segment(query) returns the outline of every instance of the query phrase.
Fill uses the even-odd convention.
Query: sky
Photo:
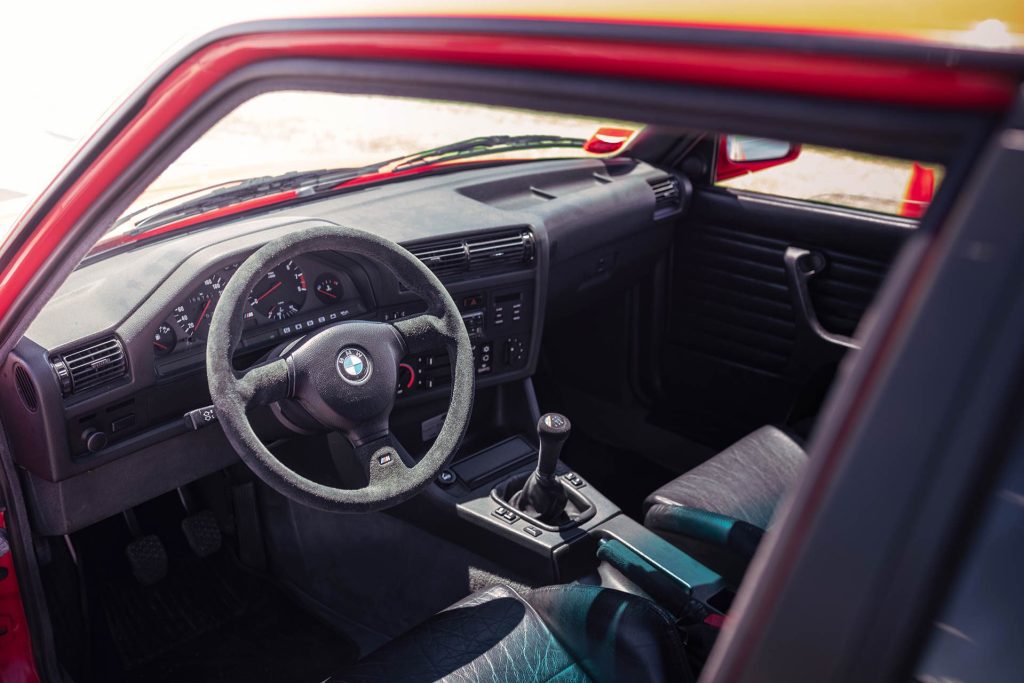
[[[62,167],[82,139],[88,136],[113,108],[165,60],[193,40],[228,23],[278,16],[286,9],[289,14],[322,13],[339,4],[315,0],[243,0],[176,0],[166,3],[139,2],[135,0],[59,0],[28,2],[12,0],[0,6],[0,208],[0,223],[13,220],[27,201],[39,194]]]

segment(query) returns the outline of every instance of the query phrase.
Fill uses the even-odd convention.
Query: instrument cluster
[[[242,339],[258,337],[276,338],[278,331],[295,327],[287,323],[294,318],[301,318],[312,312],[325,313],[315,318],[338,320],[366,311],[352,279],[345,271],[314,256],[305,256],[285,261],[264,275],[250,293],[244,313],[245,325]],[[159,358],[201,347],[205,344],[211,318],[225,286],[237,270],[240,261],[216,270],[203,279],[184,300],[180,301],[154,331],[152,342],[154,355]],[[303,329],[301,321],[296,329]]]

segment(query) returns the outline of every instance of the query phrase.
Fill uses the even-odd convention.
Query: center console
[[[581,580],[647,596],[671,611],[684,624],[719,626],[734,594],[719,575],[629,517],[582,476],[565,465],[558,457],[572,429],[566,417],[549,413],[539,418],[535,442],[520,433],[461,457],[437,478],[435,493],[452,502],[459,518],[481,532],[476,547],[492,547],[504,557],[514,557],[540,584]]]

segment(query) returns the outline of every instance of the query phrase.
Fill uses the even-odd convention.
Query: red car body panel
[[[4,683],[38,683],[40,679],[36,671],[31,644],[30,632],[15,570],[12,552],[6,552],[0,559],[0,680]],[[0,513],[0,530],[6,530],[6,513]]]

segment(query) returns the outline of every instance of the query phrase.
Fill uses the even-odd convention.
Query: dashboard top
[[[603,160],[552,160],[473,170],[366,188],[355,192],[276,210],[270,213],[210,229],[188,232],[83,263],[58,290],[29,328],[25,336],[51,352],[114,329],[129,318],[152,295],[159,299],[173,279],[177,284],[172,296],[177,297],[217,259],[242,255],[312,219],[333,222],[374,232],[407,246],[425,239],[484,231],[517,224],[556,230],[580,212],[607,207],[614,216],[614,204],[634,210],[638,202],[653,207],[654,200],[646,180],[664,173],[644,164],[617,164],[615,169]],[[186,275],[183,280],[171,276],[179,271]]]

